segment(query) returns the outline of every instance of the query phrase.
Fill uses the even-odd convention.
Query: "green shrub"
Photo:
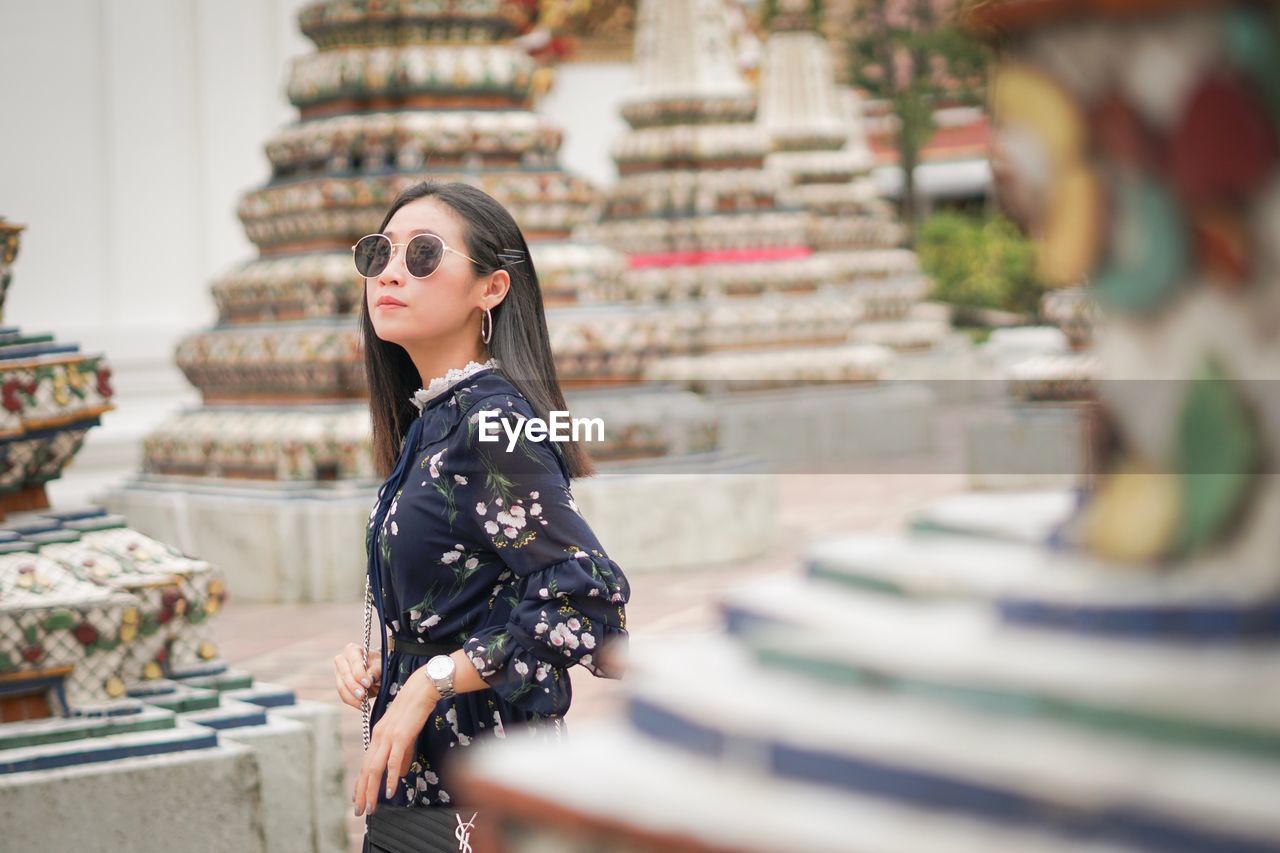
[[[997,309],[1035,315],[1044,287],[1035,274],[1035,246],[1014,224],[1002,216],[977,216],[951,212],[940,212],[929,217],[918,229],[915,247],[923,270],[933,283],[930,299],[963,306]]]

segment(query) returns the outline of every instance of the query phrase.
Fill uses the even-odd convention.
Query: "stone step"
[[[17,748],[69,742],[82,739],[108,736],[132,732],[174,728],[176,716],[172,710],[144,706],[133,713],[91,717],[59,717],[28,721],[6,723],[0,727],[0,752]]]
[[[218,730],[266,725],[267,721],[266,710],[262,706],[223,697],[217,707],[180,713],[180,718],[187,722],[201,725]]]
[[[171,728],[127,732],[111,735],[11,749],[0,753],[0,775],[38,770],[46,770],[77,765],[112,761],[123,758],[161,755],[171,753],[213,748],[218,745],[217,733],[212,728],[178,719]]]

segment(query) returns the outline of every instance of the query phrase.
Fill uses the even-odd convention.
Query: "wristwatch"
[[[441,654],[431,657],[426,664],[426,672],[440,693],[441,698],[450,698],[454,696],[455,692],[453,684],[456,665],[452,657],[448,655]]]

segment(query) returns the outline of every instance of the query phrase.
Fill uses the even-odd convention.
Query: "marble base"
[[[1033,403],[1013,405],[967,428],[966,455],[971,487],[977,489],[1069,489],[1082,485],[1087,467],[1087,408],[1082,404]]]
[[[573,482],[574,498],[609,554],[629,573],[680,568],[696,568],[707,564],[753,559],[772,549],[777,531],[777,480],[758,458],[721,451],[712,453],[670,457],[663,461],[601,462],[594,476]]]
[[[292,691],[268,682],[234,689],[248,674],[229,672],[188,681],[157,680],[136,695],[143,709],[127,714],[125,702],[101,716],[0,724],[0,825],[5,827],[5,849],[26,850],[262,851],[266,853],[343,853],[350,847],[344,818],[343,761],[338,708],[322,702],[297,701]],[[92,792],[74,809],[66,809],[68,791]]]
[[[838,473],[850,471],[849,463],[869,458],[924,453],[934,446],[929,416],[935,400],[931,390],[922,383],[900,384],[881,383],[861,385],[829,382],[768,391],[707,393],[719,420],[720,445],[728,450],[759,457],[774,471]]]
[[[261,772],[254,748],[229,741],[215,747],[160,756],[131,757],[107,762],[0,775],[0,826],[4,827],[5,850],[90,851],[129,850],[138,853],[165,853],[178,849],[191,853],[268,853],[261,799]]]
[[[309,740],[310,808],[314,849],[317,853],[346,853],[349,849],[346,810],[350,795],[345,776],[346,772],[342,747],[343,718],[337,708],[326,703],[303,701],[273,709],[270,715],[273,719],[291,720],[303,723]],[[289,809],[296,809],[295,800],[299,791],[290,791]]]
[[[312,811],[317,804],[308,794],[313,790],[313,740],[307,724],[272,713],[265,725],[234,728],[221,733],[220,740],[241,743],[254,749],[258,761],[261,784],[261,807],[266,848],[273,853],[308,853],[312,851],[339,853],[343,848],[334,844],[332,835],[326,837],[327,844],[318,845],[317,826],[321,815]],[[324,804],[330,814],[341,814],[342,800],[340,791]]]
[[[939,404],[980,402],[993,394],[994,383],[983,381],[983,370],[974,344],[964,332],[950,331],[933,347],[926,350],[899,352],[881,377],[885,380],[917,383],[929,388]]]
[[[126,516],[133,528],[207,560],[224,572],[230,595],[240,600],[266,602],[361,601],[366,561],[364,532],[378,483],[348,482],[322,488],[266,482],[203,481],[193,478],[141,475],[101,497],[103,506]],[[598,464],[597,475],[573,482],[573,495],[609,554],[630,573],[757,557],[770,547],[774,530],[775,480],[757,461],[738,455],[718,452]]]
[[[359,601],[363,595],[365,566],[364,530],[377,486],[371,482],[362,488],[346,483],[327,490],[267,482],[236,483],[142,475],[101,497],[103,505],[128,517],[133,528],[202,558],[223,570],[230,596],[243,600],[264,602]]]

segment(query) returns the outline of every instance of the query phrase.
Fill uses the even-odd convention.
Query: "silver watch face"
[[[455,664],[452,658],[446,655],[439,655],[429,659],[426,666],[428,674],[434,679],[439,679],[446,678],[452,675],[455,668]]]

